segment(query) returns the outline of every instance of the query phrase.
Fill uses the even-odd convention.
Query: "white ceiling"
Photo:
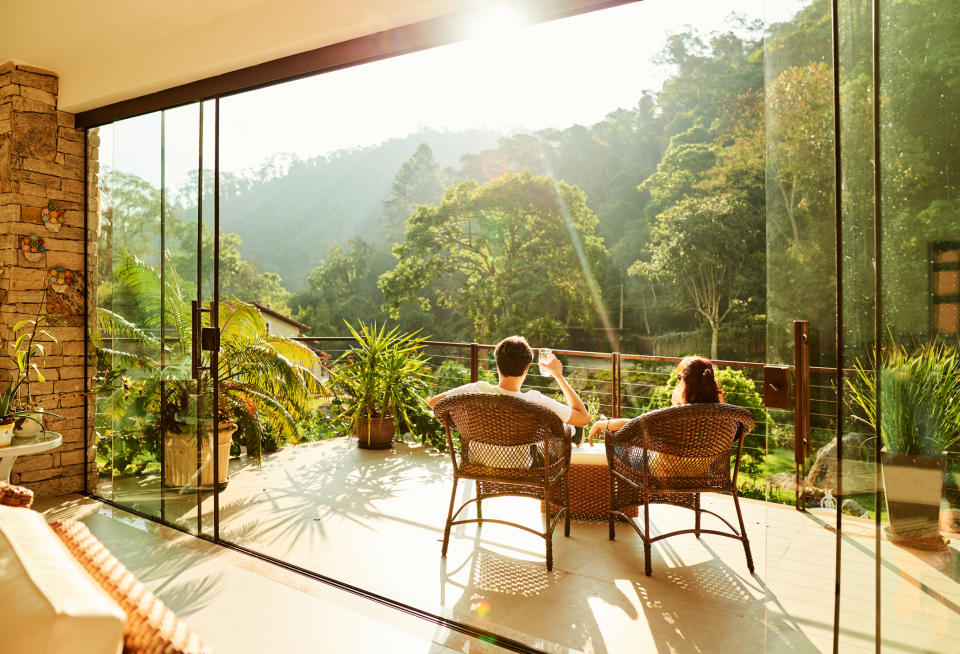
[[[137,0],[0,0],[0,63],[11,60],[52,70],[60,75],[59,109],[75,113],[263,62],[388,29],[480,6],[482,0],[160,0],[152,2]]]

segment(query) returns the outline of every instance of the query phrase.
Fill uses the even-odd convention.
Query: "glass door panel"
[[[876,526],[881,557],[875,573],[879,584],[878,633],[883,651],[954,651],[960,629],[960,553],[958,546],[958,487],[960,415],[950,409],[957,406],[960,369],[956,357],[958,345],[957,308],[960,304],[960,220],[958,216],[960,181],[960,42],[955,38],[960,28],[960,12],[955,2],[929,0],[907,3],[879,0],[880,174],[880,326],[883,349],[878,372],[882,485],[877,488],[877,505],[884,510]]]
[[[121,121],[99,128],[101,181],[98,289],[98,404],[97,413],[99,493],[126,507],[192,531],[200,531],[202,523],[198,510],[214,485],[209,436],[213,403],[209,373],[200,370],[210,362],[200,354],[198,336],[205,317],[194,309],[213,266],[203,267],[198,174],[201,163],[201,105],[196,104]]]
[[[840,488],[835,461],[837,422],[835,371],[837,359],[836,324],[837,271],[836,248],[835,146],[833,112],[833,65],[829,1],[766,1],[765,71],[766,255],[767,363],[798,366],[794,375],[796,403],[783,417],[785,424],[767,444],[767,461],[784,461],[784,471],[767,476],[769,485],[765,528],[764,577],[768,601],[763,615],[766,651],[831,651],[834,628],[835,550],[835,512],[820,507],[827,492],[836,497]],[[795,320],[807,324],[795,329]],[[782,412],[773,411],[776,420]]]
[[[198,530],[197,508],[202,499],[201,489],[205,482],[210,484],[209,439],[203,424],[202,395],[198,391],[195,348],[197,326],[194,316],[194,305],[199,293],[197,280],[199,272],[198,211],[195,175],[200,159],[200,110],[199,103],[163,112],[164,232],[164,259],[162,271],[163,303],[163,323],[166,347],[161,368],[164,474],[163,478],[165,517],[169,522],[192,531]]]
[[[161,325],[156,297],[137,293],[140,272],[160,269],[162,235],[161,202],[161,117],[159,113],[126,120],[101,128],[101,182],[98,305],[100,327],[99,386],[96,426],[99,438],[98,459],[101,487],[110,499],[153,517],[161,517],[159,394],[157,373],[161,358]]]

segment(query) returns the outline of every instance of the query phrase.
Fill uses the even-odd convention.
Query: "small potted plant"
[[[356,341],[354,346],[340,356],[332,367],[330,382],[342,408],[340,417],[346,420],[358,439],[358,445],[365,449],[383,449],[391,447],[398,422],[405,426],[405,431],[413,433],[416,413],[423,406],[430,377],[428,363],[420,352],[424,338],[413,334],[401,333],[398,326],[387,331],[386,326],[365,325],[361,320],[359,332],[346,322],[346,326]]]
[[[960,440],[960,358],[955,349],[936,343],[925,346],[912,355],[902,347],[894,347],[882,355],[879,369],[880,417],[880,434],[883,445],[880,458],[891,540],[902,541],[937,536],[939,529],[939,513],[944,484],[945,451]],[[864,415],[860,418],[877,429],[877,387],[874,374],[856,361],[856,380],[847,380],[852,400]]]
[[[19,321],[13,328],[15,339],[9,346],[7,357],[13,364],[13,370],[5,388],[0,393],[0,447],[9,445],[14,437],[26,437],[35,435],[43,430],[43,419],[45,415],[57,415],[44,413],[43,409],[35,405],[31,391],[31,375],[40,383],[46,382],[37,360],[44,361],[46,353],[44,341],[56,343],[56,338],[46,329],[47,319],[41,312],[43,306],[41,301],[36,318]]]

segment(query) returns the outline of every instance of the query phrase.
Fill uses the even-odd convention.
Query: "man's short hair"
[[[522,376],[533,360],[533,351],[524,337],[515,335],[505,338],[497,344],[495,351],[496,366],[503,375],[514,377]]]

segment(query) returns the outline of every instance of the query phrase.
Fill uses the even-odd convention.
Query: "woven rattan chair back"
[[[551,477],[569,465],[571,446],[558,416],[548,409],[513,396],[484,393],[466,393],[442,399],[434,409],[436,417],[445,427],[449,446],[457,472],[474,478],[478,476],[502,479],[523,479]],[[459,435],[458,443],[455,434]]]
[[[702,478],[704,487],[719,487],[731,482],[730,460],[731,450],[738,435],[749,433],[756,423],[749,411],[736,405],[705,403],[674,406],[649,412],[633,420],[616,433],[617,454],[628,461],[631,469],[641,473],[644,469],[642,463],[643,449],[648,449],[647,469],[660,485],[669,486],[668,479],[684,479],[683,486],[691,486],[695,478]]]
[[[649,412],[632,420],[617,431],[607,434],[606,449],[610,467],[611,503],[608,523],[610,539],[615,538],[615,517],[625,517],[625,507],[644,505],[643,527],[630,523],[644,541],[645,574],[651,575],[651,546],[654,541],[691,532],[699,538],[704,533],[735,538],[743,543],[748,568],[752,574],[754,566],[738,498],[736,485],[744,437],[755,427],[755,420],[745,408],[718,403],[681,405]],[[695,511],[694,527],[653,536],[650,530],[650,505],[662,503],[685,507]],[[728,493],[732,496],[738,523],[738,528],[718,514],[701,506],[702,492]],[[704,513],[714,516],[728,526],[729,532],[701,528],[701,517]]]
[[[547,570],[553,570],[552,533],[560,519],[564,518],[564,535],[569,536],[570,524],[568,471],[571,453],[571,443],[558,416],[546,408],[513,396],[483,393],[464,393],[441,399],[434,408],[434,414],[444,427],[453,464],[454,477],[449,509],[444,531],[442,555],[446,556],[452,527],[460,524],[491,522],[510,525],[545,538]],[[544,531],[540,532],[520,524],[483,516],[482,499],[509,495],[530,497],[542,500],[545,513]],[[468,500],[455,509],[458,484],[461,478],[474,480],[476,488],[476,497]],[[477,517],[457,519],[463,510],[475,501]]]

